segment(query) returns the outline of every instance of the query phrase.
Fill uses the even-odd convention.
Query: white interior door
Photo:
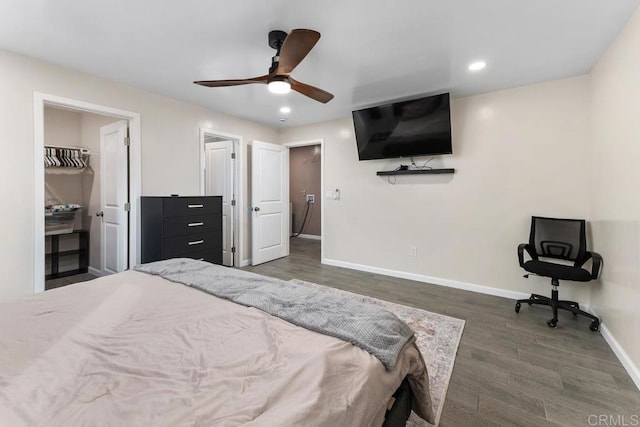
[[[289,255],[289,148],[282,146],[258,141],[254,141],[252,147],[252,266]]]
[[[122,120],[100,128],[100,148],[101,166],[100,175],[102,224],[101,231],[101,263],[103,272],[109,274],[120,272],[127,268],[128,250],[128,148],[126,142],[128,121]]]
[[[222,227],[223,239],[223,264],[226,266],[234,266],[234,254],[232,250],[233,246],[234,226],[233,203],[234,198],[233,183],[234,180],[233,141],[219,141],[217,142],[210,142],[205,144],[205,195],[222,196],[222,207],[223,223]]]

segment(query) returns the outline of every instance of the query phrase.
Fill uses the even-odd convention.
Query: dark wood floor
[[[313,282],[464,319],[466,323],[444,407],[440,426],[562,426],[629,425],[640,416],[640,393],[600,334],[588,331],[588,319],[575,319],[570,313],[560,313],[558,329],[549,329],[544,322],[551,317],[549,307],[523,306],[520,314],[514,313],[514,301],[502,298],[320,264],[320,242],[295,238],[291,242],[291,256],[246,269],[250,271],[287,280],[294,278]],[[600,415],[611,417],[608,424],[597,422]]]

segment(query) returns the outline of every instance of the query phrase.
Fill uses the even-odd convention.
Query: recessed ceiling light
[[[486,63],[485,61],[478,61],[471,63],[468,67],[468,69],[471,71],[479,71],[485,68],[487,64]]]
[[[287,106],[282,106],[279,111],[283,114],[289,114],[291,112],[291,108]]]

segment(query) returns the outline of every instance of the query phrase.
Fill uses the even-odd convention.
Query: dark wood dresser
[[[196,197],[141,197],[141,259],[143,263],[179,257],[199,259],[217,264],[222,264],[222,196],[198,196]]]

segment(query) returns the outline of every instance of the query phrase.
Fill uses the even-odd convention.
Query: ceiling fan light
[[[469,70],[474,72],[482,70],[487,67],[485,66],[487,65],[485,61],[478,61],[471,63],[468,67]]]
[[[277,94],[284,94],[289,93],[291,89],[291,85],[289,81],[282,79],[284,80],[277,79],[279,80],[273,80],[268,83],[268,88],[270,92]]]

